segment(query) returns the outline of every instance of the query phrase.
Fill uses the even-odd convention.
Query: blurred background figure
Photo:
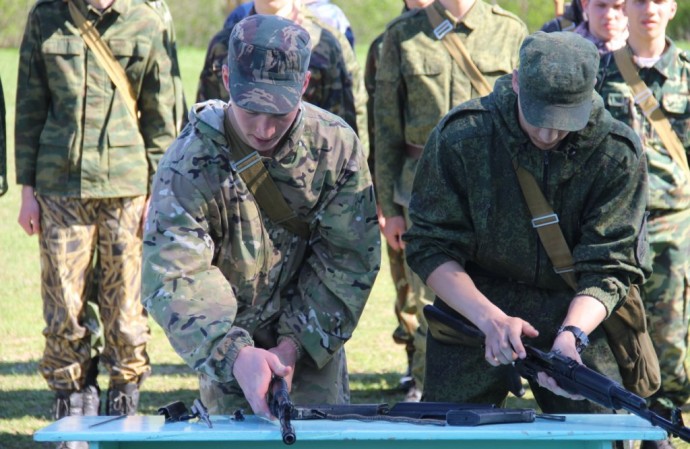
[[[549,32],[562,31],[572,31],[584,20],[581,0],[573,0],[569,5],[564,5],[563,0],[554,0],[555,8],[555,18],[547,22],[542,26],[541,31]]]
[[[303,0],[306,7],[320,19],[332,27],[344,34],[353,49],[355,45],[355,38],[349,21],[342,9],[328,0]]]

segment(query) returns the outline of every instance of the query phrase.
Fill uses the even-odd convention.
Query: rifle
[[[268,403],[271,413],[279,420],[281,427],[282,440],[287,445],[293,444],[296,440],[295,430],[290,421],[293,413],[294,407],[290,399],[287,388],[287,384],[283,377],[274,376],[269,387],[269,396]]]
[[[555,380],[561,388],[572,394],[578,394],[595,403],[613,409],[623,409],[663,429],[669,434],[690,443],[690,428],[684,426],[681,410],[677,408],[672,412],[670,421],[649,409],[645,399],[627,390],[618,383],[576,361],[557,352],[544,352],[528,344],[524,344],[527,356],[514,362],[515,369],[520,376],[532,381],[536,381],[538,372],[544,372]],[[474,346],[483,346],[484,336],[482,332],[458,314],[445,306],[426,305],[423,310],[432,336],[441,342]]]

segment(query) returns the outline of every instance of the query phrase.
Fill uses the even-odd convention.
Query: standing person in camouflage
[[[605,55],[624,46],[628,34],[627,29],[627,18],[623,11],[624,0],[582,0],[582,6],[585,13],[586,20],[580,23],[573,31],[594,43],[598,49],[601,56]]]
[[[562,14],[557,13],[555,18],[547,22],[541,27],[541,31],[547,32],[566,31],[573,31],[584,19],[583,11],[582,9],[581,0],[572,0],[570,4],[566,6]]]
[[[690,396],[690,360],[688,340],[690,305],[690,189],[689,172],[672,158],[660,136],[635,100],[632,90],[624,80],[618,65],[614,62],[609,68],[601,91],[606,107],[614,117],[630,125],[640,137],[649,162],[650,189],[647,208],[649,213],[649,235],[653,265],[653,274],[642,289],[642,297],[646,305],[650,332],[660,363],[662,378],[661,388],[652,398],[651,408],[668,416],[672,407],[684,405]],[[628,18],[629,37],[625,49],[632,57],[635,70],[657,100],[664,115],[670,123],[680,142],[679,146],[687,153],[690,149],[690,55],[678,48],[666,35],[666,27],[675,14],[678,5],[672,0],[626,0],[624,8]],[[644,441],[643,448],[671,447],[671,441]]]
[[[446,345],[427,335],[425,400],[502,404],[508,392],[507,378],[513,361],[526,356],[521,337],[542,350],[556,350],[620,382],[619,369],[600,324],[624,298],[631,283],[641,283],[649,272],[645,257],[647,245],[644,228],[647,187],[646,162],[637,138],[630,128],[612,118],[593,89],[599,58],[596,46],[572,32],[536,33],[526,38],[520,50],[520,69],[497,80],[492,95],[464,103],[450,112],[434,130],[425,147],[414,182],[410,213],[413,225],[405,235],[408,264],[436,293],[438,306],[450,307],[486,334],[484,347]],[[575,291],[556,273],[532,225],[532,217],[515,173],[518,166],[534,177],[555,213],[574,259]],[[544,413],[580,413],[603,412],[603,408],[588,401],[577,401],[541,372],[539,382],[530,384],[536,400]]]
[[[398,324],[393,333],[393,340],[397,343],[405,346],[408,362],[407,373],[401,378],[400,385],[405,392],[407,401],[419,400],[421,392],[415,385],[412,371],[415,348],[414,343],[414,336],[419,326],[415,313],[415,306],[409,295],[409,285],[405,273],[404,255],[402,251],[393,249],[390,245],[386,244],[391,276],[396,294],[394,305],[394,311]],[[365,67],[364,80],[368,96],[367,107],[370,144],[370,149],[368,158],[370,170],[374,173],[375,169],[375,122],[374,113],[376,78],[382,47],[384,34],[382,33],[374,39],[368,50]],[[403,13],[416,8],[422,8],[428,6],[434,0],[404,0]],[[379,225],[382,232],[385,227],[385,218],[379,210]]]
[[[265,397],[272,375],[285,376],[295,403],[348,403],[349,393],[344,344],[351,336],[372,288],[380,263],[380,237],[376,223],[376,205],[365,155],[354,132],[341,118],[300,100],[309,80],[310,37],[307,31],[288,19],[272,15],[250,15],[235,26],[229,41],[229,54],[222,74],[232,102],[210,101],[193,106],[189,125],[164,156],[154,180],[153,194],[145,233],[143,283],[144,304],[154,319],[162,326],[177,353],[200,374],[201,398],[213,414],[228,414],[248,404],[257,415],[270,416]],[[238,169],[247,158],[257,158],[296,217],[280,224],[269,218],[274,209],[252,194]]]
[[[135,414],[141,384],[151,371],[145,346],[150,334],[140,298],[141,231],[150,180],[160,157],[173,138],[173,89],[170,77],[170,61],[163,42],[164,26],[150,7],[127,0],[39,0],[30,11],[20,51],[15,140],[17,183],[23,186],[19,222],[28,235],[39,235],[46,346],[38,368],[55,394],[55,416],[99,414],[99,390],[94,378],[86,374],[94,370],[88,330],[85,326],[85,277],[97,249],[103,275],[99,286],[98,301],[105,331],[105,347],[101,356],[111,376],[105,413],[114,415]],[[101,65],[71,19],[73,14],[90,20],[123,68],[136,100],[137,115],[126,101],[128,94],[115,88],[110,76]]]
[[[424,9],[417,9],[402,15],[389,24],[385,33],[379,66],[376,76],[376,99],[374,108],[376,143],[376,184],[379,203],[385,221],[384,234],[389,245],[396,251],[405,250],[401,237],[410,224],[406,217],[414,173],[424,145],[433,128],[452,107],[479,95],[471,84],[470,78],[458,65],[435,34]],[[526,26],[518,18],[496,6],[490,6],[482,0],[437,0],[428,8],[434,8],[446,19],[450,32],[458,35],[478,68],[491,85],[497,77],[511,72],[517,64],[520,43],[527,34]],[[423,305],[433,300],[433,294],[409,269],[407,277],[417,309],[417,316],[420,326],[415,335],[415,356],[413,374],[417,388],[423,390],[426,323],[421,312]],[[488,42],[498,43],[489,47]]]
[[[324,22],[344,35],[352,48],[354,49],[355,45],[355,37],[349,20],[341,8],[333,3],[329,0],[303,0],[306,7]]]
[[[301,0],[255,0],[246,14],[270,14],[288,18],[309,31],[313,43],[310,70],[312,74],[310,84],[305,94],[304,100],[342,117],[357,133],[367,153],[369,142],[367,128],[366,93],[362,78],[362,73],[353,51],[344,35],[337,30],[327,25],[301,4]],[[228,93],[222,82],[221,69],[227,57],[228,47],[227,41],[237,20],[244,18],[242,14],[232,13],[222,28],[210,41],[200,78],[197,93],[197,102],[213,99],[229,100]],[[241,12],[246,11],[246,5],[240,5]]]
[[[6,113],[4,95],[1,79],[0,80],[0,196],[4,195],[8,189],[6,159]]]

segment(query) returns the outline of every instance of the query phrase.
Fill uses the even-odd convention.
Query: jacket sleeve
[[[309,355],[317,367],[322,368],[337,350],[351,337],[370,293],[380,265],[380,242],[374,194],[370,175],[358,141],[356,150],[336,179],[334,187],[328,194],[318,215],[317,230],[310,243],[310,250],[293,288],[284,289],[288,293],[281,298],[283,311],[279,320],[278,334],[296,340],[304,352]]]
[[[49,88],[45,75],[45,67],[41,49],[40,23],[37,15],[32,11],[27,21],[20,49],[20,54],[16,100],[15,143],[16,182],[21,185],[35,186],[36,170],[36,160],[38,155],[40,135],[47,119],[50,105],[50,95]]]
[[[402,215],[402,208],[394,203],[394,187],[397,177],[401,171],[404,161],[405,130],[403,121],[404,105],[404,83],[401,73],[400,51],[395,29],[389,29],[384,36],[379,64],[376,74],[376,95],[374,103],[375,141],[376,152],[375,157],[375,164],[378,200],[384,216],[389,217]]]
[[[142,297],[144,305],[154,319],[163,329],[176,352],[194,369],[222,382],[233,380],[232,368],[238,353],[243,347],[253,345],[253,341],[246,330],[233,325],[238,312],[238,304],[233,290],[227,279],[212,262],[216,249],[213,238],[219,231],[212,224],[219,211],[218,205],[203,187],[203,182],[194,183],[170,166],[166,166],[156,174],[144,237],[143,252]]]

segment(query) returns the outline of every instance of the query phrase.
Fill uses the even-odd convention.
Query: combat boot
[[[139,391],[137,383],[128,383],[130,384],[118,385],[111,385],[108,390],[108,395],[106,406],[106,414],[110,416],[129,415],[133,415],[136,413],[139,401]]]
[[[61,390],[56,393],[53,411],[54,419],[58,420],[68,416],[83,416],[84,412],[83,401],[83,391],[77,391]],[[84,441],[68,441],[59,443],[56,447],[58,449],[89,449],[89,444]]]
[[[100,415],[100,388],[96,385],[87,385],[82,391],[83,415],[86,416],[96,416]]]

